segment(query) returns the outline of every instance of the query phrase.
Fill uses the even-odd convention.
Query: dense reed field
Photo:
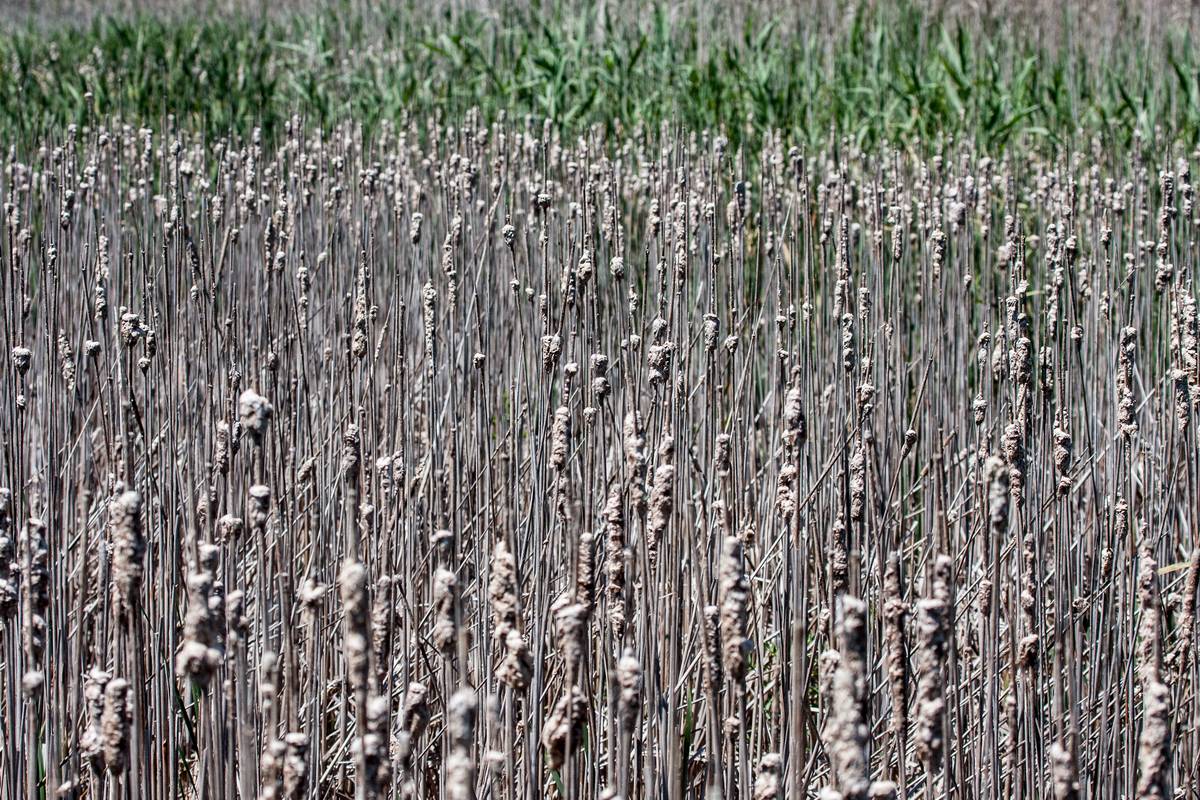
[[[1195,611],[1200,564],[1197,438],[1196,209],[1187,152],[1157,173],[1133,157],[989,158],[955,143],[925,157],[851,145],[807,152],[773,136],[737,150],[719,136],[654,130],[566,139],[532,121],[486,124],[470,114],[458,126],[389,127],[367,141],[348,125],[321,136],[292,128],[274,147],[129,127],[78,129],[3,169],[3,440],[0,572],[4,797],[442,797],[446,798],[755,797],[1196,797],[1200,743]]]
[[[60,9],[0,18],[0,798],[167,799],[705,800],[1200,799],[1200,666],[1196,643],[1200,572],[1200,322],[1198,318],[1200,83],[1193,10],[1023,3],[1005,15],[904,4],[739,4],[723,13],[680,2],[623,14],[619,4],[440,2],[428,7],[302,2],[190,15],[172,6],[90,16],[62,0]]]

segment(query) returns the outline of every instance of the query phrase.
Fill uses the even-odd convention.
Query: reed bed
[[[94,798],[803,798],[1198,797],[1200,749],[1196,615],[1200,525],[1196,416],[1200,407],[1193,152],[1162,153],[1162,169],[1105,149],[1047,157],[1024,151],[995,160],[953,139],[931,149],[796,148],[774,133],[737,148],[719,134],[648,128],[564,138],[550,124],[467,115],[457,126],[414,120],[367,135],[350,124],[314,134],[292,120],[278,141],[221,139],[114,124],[69,129],[37,151],[9,151],[2,171],[0,437],[0,796]]]

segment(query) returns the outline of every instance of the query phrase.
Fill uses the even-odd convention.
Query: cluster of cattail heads
[[[931,139],[903,153],[844,140],[829,148],[713,131],[654,130],[628,122],[572,140],[533,118],[486,121],[474,111],[445,124],[408,118],[368,130],[348,125],[217,140],[93,121],[42,149],[10,148],[1,174],[0,291],[5,300],[0,525],[0,725],[0,796],[173,797],[180,793],[267,798],[794,798],[1191,796],[1200,752],[1196,627],[1200,561],[1195,417],[1200,405],[1191,154],[1173,153],[1163,173],[1147,159],[1113,159],[1102,143],[1049,157],[1016,147],[997,160],[969,142]]]

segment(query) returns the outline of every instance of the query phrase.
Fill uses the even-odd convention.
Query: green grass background
[[[579,132],[596,123],[606,128],[675,125],[691,129],[722,128],[733,141],[775,129],[810,145],[847,137],[865,145],[930,143],[953,135],[997,154],[1012,146],[1086,149],[1097,136],[1105,147],[1127,146],[1137,130],[1150,148],[1196,145],[1200,126],[1200,62],[1188,26],[1163,26],[1148,36],[1136,16],[1119,16],[1127,28],[1105,38],[1069,35],[1074,26],[1067,10],[1056,34],[1032,37],[1018,19],[952,19],[906,2],[861,5],[832,24],[742,9],[735,20],[716,26],[681,7],[650,3],[636,6],[550,3],[436,12],[410,4],[369,11],[343,3],[307,6],[272,14],[166,13],[99,14],[89,19],[11,20],[0,31],[0,140],[16,144],[38,142],[64,125],[102,118],[160,127],[168,115],[211,136],[246,135],[257,126],[272,139],[294,113],[316,127],[353,118],[369,132],[385,120],[439,113],[452,120],[474,106],[490,119],[499,115],[549,117],[566,132]]]

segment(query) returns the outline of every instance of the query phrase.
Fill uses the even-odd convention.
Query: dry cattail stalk
[[[722,640],[720,627],[721,615],[720,607],[714,605],[708,605],[703,610],[703,657],[705,690],[711,702],[716,702],[723,684],[722,656]]]
[[[140,606],[139,596],[142,584],[145,544],[143,540],[141,515],[142,505],[141,495],[135,491],[126,491],[109,503],[109,525],[112,532],[113,550],[113,575],[117,591],[115,602],[122,619],[127,623],[134,610]]]
[[[542,733],[541,741],[546,754],[548,764],[551,769],[560,769],[568,756],[568,741],[573,749],[579,747],[582,743],[583,725],[587,717],[587,703],[585,695],[578,687],[572,685],[566,688],[547,716]]]
[[[750,645],[746,635],[748,620],[749,584],[746,578],[743,560],[742,543],[737,537],[727,536],[723,542],[719,578],[720,604],[720,621],[722,664],[724,672],[740,685],[744,681],[747,651]]]
[[[98,773],[104,769],[103,753],[105,741],[103,723],[103,717],[105,706],[105,689],[112,676],[109,673],[94,666],[88,673],[84,685],[84,698],[87,704],[87,726],[80,739],[80,754],[83,760],[91,765],[94,772]]]
[[[368,642],[369,606],[367,595],[367,572],[362,563],[348,559],[343,564],[338,578],[340,595],[343,610],[345,631],[343,644],[351,686],[358,690],[366,691],[369,677],[369,646]]]
[[[570,423],[570,410],[563,405],[555,410],[551,436],[551,444],[550,465],[553,470],[560,471],[564,468],[570,449],[571,428]]]
[[[12,497],[11,490],[0,487],[0,619],[11,617],[16,613],[19,595],[18,586],[18,571],[16,563],[16,549],[12,529]]]
[[[630,506],[637,518],[644,518],[646,512],[644,482],[645,471],[644,438],[640,418],[636,412],[631,412],[625,416],[623,431],[624,437],[624,450],[626,462],[626,482]]]
[[[447,708],[447,729],[449,748],[446,764],[446,793],[449,800],[473,800],[475,792],[476,769],[473,751],[477,710],[477,704],[474,692],[468,689],[461,689],[450,698]]]
[[[214,601],[220,601],[214,594],[214,570],[219,559],[220,549],[214,545],[204,544],[200,546],[201,564],[194,565],[187,578],[188,600],[188,609],[185,617],[184,638],[176,657],[176,672],[188,676],[199,685],[206,685],[213,671],[222,663],[224,656],[217,616],[214,607]]]
[[[1076,800],[1079,796],[1080,787],[1075,766],[1075,761],[1069,750],[1060,743],[1055,743],[1048,748],[1052,786],[1055,800]]]
[[[666,435],[659,451],[661,462],[654,472],[649,504],[649,516],[646,529],[646,540],[647,554],[651,571],[655,568],[658,558],[659,545],[665,534],[671,519],[674,507],[674,493],[675,469],[671,462],[673,455],[673,445],[671,437]]]
[[[391,782],[391,767],[389,757],[389,745],[388,726],[390,714],[390,704],[387,696],[373,695],[367,701],[365,731],[354,744],[361,760],[363,791],[369,797],[378,797]]]
[[[617,682],[619,687],[618,708],[618,716],[622,730],[628,733],[634,730],[642,701],[642,667],[630,648],[626,650],[616,665]]]
[[[582,607],[585,618],[590,618],[594,607],[594,563],[593,546],[594,538],[591,533],[584,532],[580,535],[578,543],[578,553],[576,563],[575,600]]]
[[[451,654],[458,640],[458,628],[456,618],[456,608],[458,587],[455,573],[445,569],[437,569],[433,579],[433,606],[434,620],[430,638],[438,651],[446,655]]]
[[[571,602],[572,597],[563,594],[552,609],[555,643],[560,656],[563,660],[568,675],[571,681],[580,676],[584,651],[584,635],[586,631],[587,621],[586,609],[583,605]]]
[[[390,639],[392,632],[392,600],[391,595],[392,577],[388,575],[381,575],[376,582],[374,590],[374,598],[370,618],[371,646],[371,658],[373,667],[371,689],[372,693],[378,693],[381,686],[385,684],[390,670]]]
[[[917,602],[916,631],[917,640],[915,666],[917,685],[916,699],[915,738],[916,755],[930,780],[941,770],[943,751],[943,731],[945,708],[943,671],[948,644],[950,611],[945,596],[947,590],[940,577],[953,567],[948,556],[939,556],[934,569],[936,578],[931,597]]]
[[[284,741],[277,739],[272,739],[265,746],[260,761],[260,782],[258,794],[259,800],[279,800],[283,795],[283,771],[285,764],[287,750]]]
[[[256,446],[261,447],[270,422],[274,414],[274,408],[266,399],[252,390],[247,389],[239,396],[238,403],[239,420],[242,428],[251,438]]]
[[[415,790],[413,779],[413,756],[418,743],[429,722],[430,714],[427,702],[427,690],[424,684],[417,682],[408,684],[404,697],[397,738],[397,755],[400,777],[400,793],[402,797],[413,797]]]
[[[832,776],[837,790],[846,800],[866,800],[869,787],[869,723],[865,716],[866,700],[866,605],[858,598],[844,597],[842,601],[842,618],[838,627],[839,657],[831,681],[832,707],[826,731]]]
[[[120,775],[125,772],[130,729],[130,713],[127,703],[127,698],[130,687],[129,682],[122,678],[114,678],[107,681],[104,690],[104,706],[100,724],[103,743],[104,765],[111,774]]]
[[[1171,691],[1161,678],[1161,624],[1157,570],[1157,563],[1148,551],[1141,554],[1141,563],[1138,579],[1138,595],[1141,608],[1141,621],[1139,627],[1138,672],[1142,690],[1143,714],[1142,731],[1138,741],[1138,773],[1136,796],[1141,800],[1164,800],[1172,796],[1168,785],[1171,773],[1170,727],[1171,703]]]
[[[307,735],[297,732],[291,732],[284,737],[284,743],[286,747],[282,771],[282,797],[288,800],[299,800],[306,796],[308,785],[308,760],[309,740]]]
[[[897,796],[897,788],[896,784],[890,781],[875,781],[870,786],[868,792],[868,797],[872,800],[895,800]]]
[[[907,712],[910,689],[907,652],[905,637],[905,621],[908,611],[908,605],[903,599],[903,589],[899,553],[894,551],[888,559],[884,581],[884,606],[883,611],[885,656],[889,694],[891,701],[892,714],[890,722],[890,730],[897,743],[898,751],[902,752],[907,728]]]
[[[493,545],[491,563],[491,571],[488,588],[492,614],[492,638],[500,644],[506,640],[509,631],[520,628],[518,605],[518,588],[515,559],[503,537],[498,537]]]
[[[1183,675],[1189,667],[1194,645],[1196,630],[1196,614],[1200,584],[1200,547],[1194,547],[1188,563],[1188,569],[1183,592],[1183,602],[1178,625],[1178,641],[1174,655],[1174,665],[1178,674]]]
[[[41,664],[46,644],[47,625],[50,597],[46,525],[37,517],[30,517],[22,533],[21,540],[22,549],[21,592],[25,602],[22,615],[22,641],[31,668],[22,679],[29,686],[41,684],[41,672],[31,667]]]
[[[626,623],[626,562],[625,525],[620,488],[614,487],[610,492],[603,511],[603,516],[605,523],[605,570],[607,580],[605,590],[608,620],[614,641],[623,642]]]
[[[776,753],[770,753],[763,756],[759,763],[758,771],[755,778],[753,800],[776,800],[784,796],[782,769],[783,765],[782,758]]]

